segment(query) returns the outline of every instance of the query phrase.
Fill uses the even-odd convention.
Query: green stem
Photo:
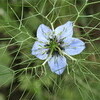
[[[72,60],[76,61],[78,60],[73,57],[69,55],[64,52],[61,52]]]
[[[65,55],[71,59],[75,61],[76,61],[78,60],[73,57],[69,55],[64,52],[58,47],[57,47],[59,51],[60,52]]]
[[[51,51],[47,58],[43,63],[42,65],[45,66],[46,62],[48,61],[52,54],[53,50],[52,48]]]

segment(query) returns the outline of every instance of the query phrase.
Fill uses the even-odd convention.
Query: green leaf
[[[11,81],[12,83],[12,81],[14,77],[14,71],[11,69],[5,66],[0,65],[0,87],[3,85],[8,85]]]
[[[1,44],[0,47],[0,65],[7,66],[9,65],[12,59],[11,56],[10,57],[8,50],[7,52],[7,48],[6,44]]]
[[[0,100],[5,100],[5,98],[3,94],[0,94]]]

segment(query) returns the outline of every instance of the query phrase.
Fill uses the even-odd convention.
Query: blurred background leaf
[[[13,81],[14,75],[13,69],[12,71],[10,68],[9,68],[5,66],[1,65],[0,66],[0,87],[4,85],[8,85],[9,83]]]

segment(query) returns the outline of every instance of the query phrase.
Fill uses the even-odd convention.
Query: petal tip
[[[67,24],[72,25],[73,25],[73,22],[72,21],[68,21]]]
[[[59,71],[54,71],[54,73],[57,73],[55,74],[60,75],[64,72],[65,68],[64,66],[63,68],[58,70]]]

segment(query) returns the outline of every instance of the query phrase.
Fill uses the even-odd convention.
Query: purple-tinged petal
[[[85,48],[85,43],[81,40],[77,38],[71,38],[67,40],[67,38],[64,43],[65,44],[67,45],[64,45],[65,50],[66,54],[71,55],[76,55],[81,53]],[[67,42],[70,41],[70,43]]]
[[[73,23],[70,21],[69,21],[63,25],[59,26],[55,29],[55,34],[58,40],[69,37],[72,37],[73,33]]]
[[[66,58],[64,56],[58,55],[53,55],[53,57],[51,57],[49,61],[48,62],[48,63],[50,67],[51,71],[59,75],[62,74],[65,69],[66,65],[67,65]]]
[[[33,46],[32,49],[32,55],[34,55],[38,58],[42,60],[46,59],[47,58],[48,54],[47,55],[48,50],[49,49],[45,48],[45,44],[40,42],[36,41]]]
[[[48,42],[48,40],[52,35],[53,34],[51,29],[45,25],[43,24],[42,24],[38,27],[37,32],[37,36],[38,40],[44,42]]]

